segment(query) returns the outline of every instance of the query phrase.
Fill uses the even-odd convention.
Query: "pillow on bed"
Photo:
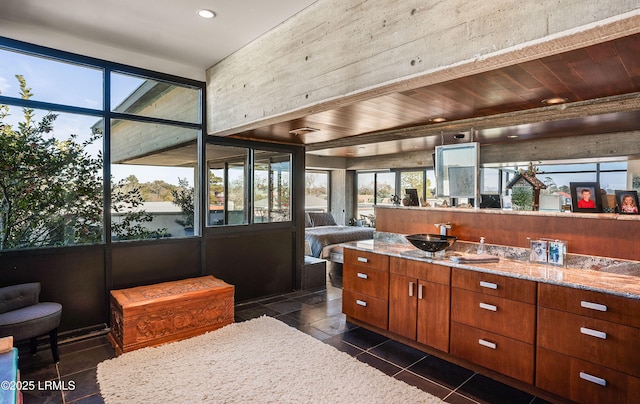
[[[331,213],[309,212],[309,216],[312,222],[313,226],[333,226],[337,225]]]
[[[310,217],[309,212],[305,212],[305,227],[313,227],[313,222]]]

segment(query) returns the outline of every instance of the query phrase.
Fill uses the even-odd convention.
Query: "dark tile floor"
[[[235,321],[240,322],[263,315],[272,316],[347,353],[393,377],[415,386],[450,403],[530,403],[541,404],[545,401],[450,363],[349,323],[341,312],[341,278],[335,275],[327,278],[327,286],[308,291],[299,291],[249,302],[245,302],[235,305]],[[47,349],[41,349],[35,357],[21,350],[19,364],[23,381],[39,382],[40,390],[23,392],[24,403],[75,403],[80,404],[103,403],[96,380],[96,367],[99,362],[114,357],[114,352],[105,335],[99,335],[80,341],[61,343],[59,365],[51,364],[51,352]],[[52,381],[59,385],[52,385]]]

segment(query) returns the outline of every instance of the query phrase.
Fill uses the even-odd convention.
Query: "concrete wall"
[[[321,0],[219,63],[207,70],[207,132],[213,134],[224,135],[322,111],[379,95],[445,81],[594,44],[640,31],[640,6],[637,0],[582,0],[545,0],[515,3],[507,0],[454,0],[425,2],[416,0]]]

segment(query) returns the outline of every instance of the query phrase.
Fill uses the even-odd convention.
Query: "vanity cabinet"
[[[429,352],[446,359],[451,358],[504,375],[505,382],[516,380],[526,383],[541,391],[579,403],[616,403],[637,402],[640,391],[640,299],[632,298],[573,287],[569,284],[555,284],[476,270],[452,268],[443,263],[435,264],[394,255],[345,248],[343,278],[343,312],[360,323],[372,325],[376,331],[418,347],[431,348]]]
[[[451,271],[449,267],[394,257],[391,256],[389,266],[389,323],[388,328],[390,332],[445,352],[449,352],[450,300],[450,285]]]
[[[533,384],[535,367],[536,297],[537,283],[532,281],[454,268],[452,272],[451,289],[451,334],[450,353],[456,356],[522,381]]]
[[[346,315],[367,323],[382,329],[387,329],[388,321],[389,293],[389,256],[350,249],[344,249],[343,276],[343,311]]]
[[[578,402],[630,402],[636,399],[640,388],[640,349],[635,349],[640,339],[640,301],[601,293],[548,284],[539,284],[538,309],[536,386],[546,390]]]

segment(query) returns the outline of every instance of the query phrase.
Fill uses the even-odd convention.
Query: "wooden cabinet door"
[[[533,384],[535,371],[534,362],[535,351],[534,346],[517,340],[452,321],[451,326],[451,354],[467,360],[529,384]]]
[[[345,264],[343,267],[343,288],[380,299],[387,300],[388,298],[388,293],[389,273],[368,268],[349,264],[350,265]]]
[[[417,328],[417,342],[424,344],[445,352],[449,352],[450,318],[450,286],[436,283],[419,281],[418,287]]]
[[[389,331],[407,338],[414,340],[416,339],[416,328],[417,322],[416,318],[417,308],[417,291],[418,285],[416,279],[394,274],[390,274],[389,281]]]
[[[452,291],[452,320],[478,328],[482,329],[531,344],[535,344],[536,316],[536,309],[535,305],[470,291],[454,287]]]
[[[640,379],[608,368],[567,356],[539,347],[537,351],[536,378],[536,386],[543,389],[578,403],[630,403],[637,402],[640,391]]]
[[[640,329],[575,314],[539,307],[538,312],[538,325],[537,346],[573,357],[608,367],[612,369],[626,373],[633,376],[640,377],[640,350],[636,347],[640,339]]]
[[[343,289],[342,307],[343,313],[347,316],[352,317],[379,328],[386,330],[388,325],[388,301],[379,299],[370,296],[361,294],[347,289]]]

